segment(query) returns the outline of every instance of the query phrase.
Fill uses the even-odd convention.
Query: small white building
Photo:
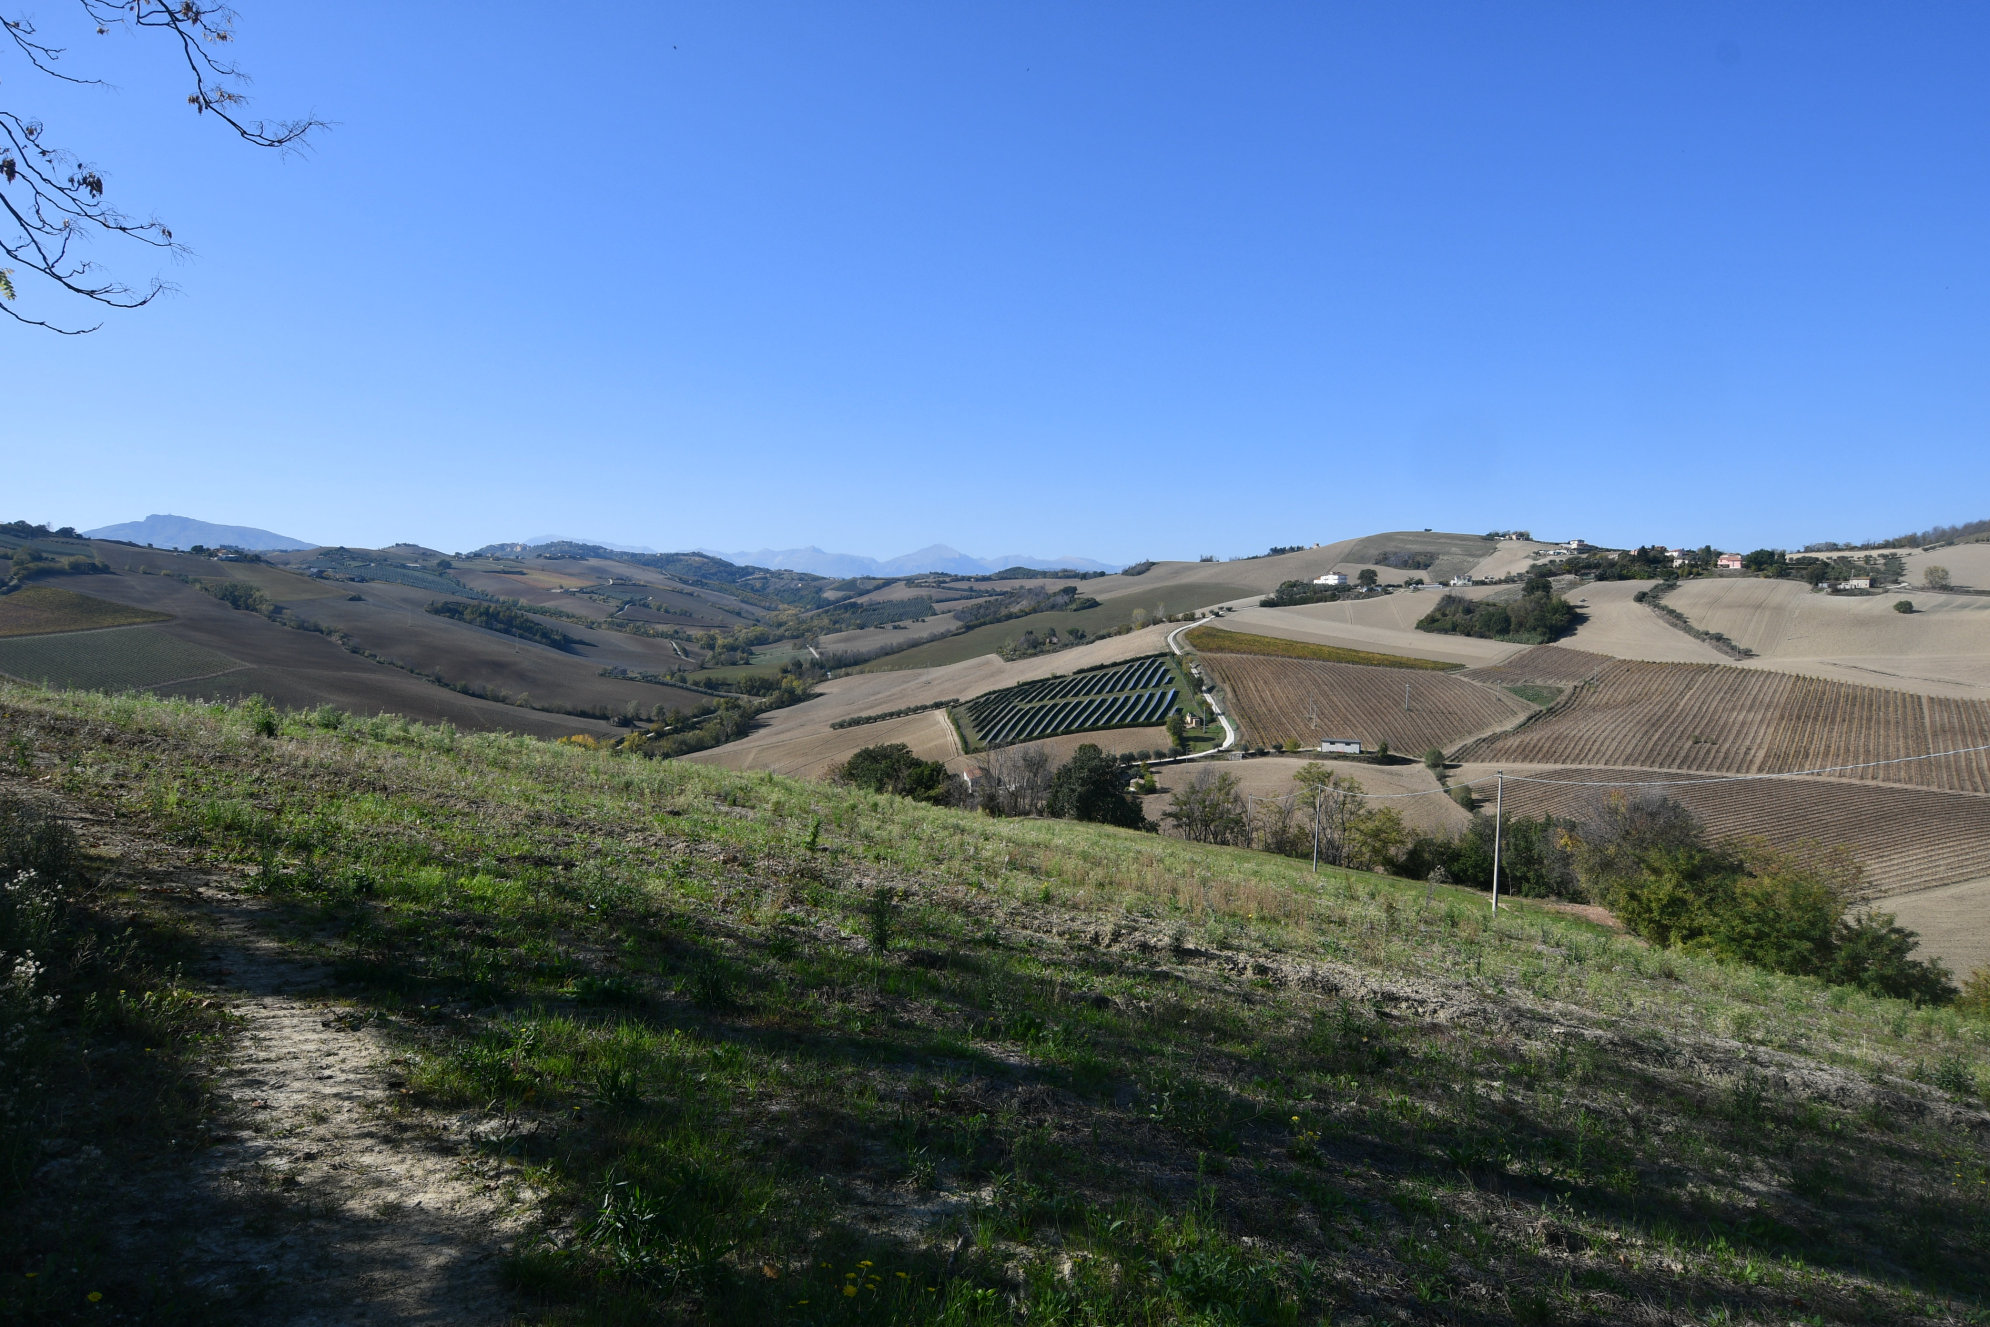
[[[1349,579],[1345,574],[1330,572],[1315,579],[1313,583],[1317,585],[1335,587],[1345,586],[1349,583]]]
[[[1452,578],[1448,583],[1452,587],[1471,587],[1474,583],[1472,576],[1468,574],[1462,574]]]
[[[1853,589],[1866,590],[1873,588],[1873,580],[1870,576],[1851,578],[1838,582],[1836,588],[1843,590]]]
[[[1343,739],[1322,739],[1319,750],[1323,753],[1360,755],[1362,749],[1359,740]]]
[[[1564,545],[1569,551],[1577,552],[1586,551],[1594,547],[1585,540],[1578,538],[1566,540]]]

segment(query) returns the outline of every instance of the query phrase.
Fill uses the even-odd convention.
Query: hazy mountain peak
[[[152,514],[143,520],[102,527],[84,532],[85,537],[120,540],[164,548],[185,549],[198,544],[209,547],[225,546],[260,551],[303,551],[320,545],[254,527],[222,525],[170,514]]]

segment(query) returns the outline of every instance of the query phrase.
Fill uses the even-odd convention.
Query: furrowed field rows
[[[1386,741],[1394,751],[1413,753],[1454,744],[1532,713],[1532,707],[1498,689],[1446,674],[1420,673],[1408,678],[1402,670],[1283,658],[1205,653],[1201,660],[1229,696],[1233,713],[1242,725],[1247,743],[1274,747],[1290,740],[1311,747],[1324,738],[1359,739],[1366,748]],[[1406,682],[1411,696],[1407,713],[1404,706]]]
[[[1582,820],[1594,814],[1601,799],[1614,791],[1670,797],[1689,807],[1715,837],[1759,837],[1783,846],[1807,840],[1851,849],[1867,869],[1867,897],[1875,897],[1990,875],[1990,797],[1831,779],[1688,782],[1663,787],[1619,789],[1546,785],[1508,779],[1504,795],[1507,814],[1532,816],[1546,814]],[[1620,768],[1571,767],[1542,773],[1541,778],[1588,781],[1666,780],[1667,772]]]
[[[1494,686],[1533,685],[1565,686],[1591,680],[1611,661],[1610,657],[1553,645],[1543,645],[1531,648],[1499,665],[1471,669],[1459,675]]]
[[[1460,753],[1463,760],[1578,764],[1736,773],[1797,771],[1892,760],[1990,743],[1990,702],[1921,695],[1779,673],[1706,665],[1613,661],[1554,710],[1519,731],[1482,739]],[[1843,772],[1839,777],[1975,793],[1990,793],[1990,751]]]
[[[0,640],[0,672],[24,680],[58,687],[114,691],[148,687],[182,679],[211,675],[241,667],[240,662],[196,643],[169,636],[152,627],[138,626],[56,635],[16,637]]]

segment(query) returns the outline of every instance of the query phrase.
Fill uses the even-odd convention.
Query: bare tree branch
[[[137,221],[105,201],[105,175],[66,151],[45,142],[42,122],[0,107],[0,252],[12,266],[0,266],[0,311],[22,324],[76,336],[97,327],[67,327],[17,311],[17,273],[40,276],[61,294],[115,308],[142,308],[170,287],[156,277],[140,290],[101,274],[97,265],[72,253],[73,246],[95,234],[109,234],[160,249],[186,251],[159,220]],[[245,118],[247,75],[216,52],[234,41],[232,9],[184,0],[74,0],[99,36],[116,26],[159,32],[173,41],[193,83],[187,100],[201,115],[212,113],[243,141],[260,148],[292,151],[324,123],[314,118],[273,122]],[[0,17],[0,25],[16,54],[39,73],[71,84],[101,84],[100,80],[75,76],[58,67],[68,51],[45,40],[31,19]]]

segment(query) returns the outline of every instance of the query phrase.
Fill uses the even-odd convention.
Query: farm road
[[[1238,739],[1238,732],[1219,701],[1211,694],[1208,699],[1212,709],[1225,729],[1226,741],[1219,747],[1180,758],[1184,760],[1205,758],[1228,750],[1235,745]],[[1181,635],[1200,623],[1190,622],[1168,634],[1167,641],[1169,649],[1179,657],[1186,653],[1180,642]]]
[[[110,1237],[133,1260],[170,1260],[187,1282],[248,1308],[257,1322],[307,1327],[340,1322],[458,1327],[509,1322],[515,1309],[499,1279],[499,1258],[535,1217],[538,1195],[485,1149],[521,1131],[518,1121],[472,1113],[452,1119],[409,1108],[393,1066],[408,1059],[387,1026],[331,998],[329,970],[300,959],[274,935],[274,911],[229,884],[171,868],[171,849],[126,838],[101,821],[81,816],[71,821],[91,846],[112,851],[144,896],[201,936],[204,975],[215,996],[240,1022],[209,1066],[213,1133],[182,1162],[170,1157],[130,1185],[127,1215]]]

